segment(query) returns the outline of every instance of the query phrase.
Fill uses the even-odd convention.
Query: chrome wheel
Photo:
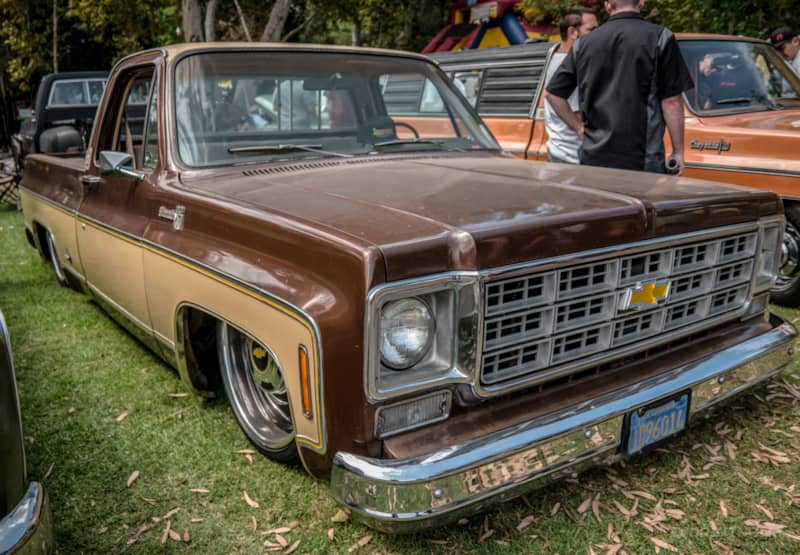
[[[247,437],[260,451],[269,457],[282,462],[294,460],[297,456],[288,393],[282,371],[272,353],[264,346],[226,323],[220,322],[218,326],[218,342],[222,379],[234,416]]]
[[[67,284],[67,279],[59,260],[58,253],[52,233],[48,231],[46,233],[46,247],[48,251],[48,257],[55,274],[58,282],[62,285]]]
[[[785,205],[786,220],[786,227],[781,248],[781,257],[779,274],[771,292],[771,300],[777,304],[790,307],[800,306],[800,205],[789,204]]]

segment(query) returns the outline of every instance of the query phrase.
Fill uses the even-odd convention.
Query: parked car
[[[0,554],[23,554],[51,553],[54,547],[50,509],[43,485],[37,482],[27,482],[23,432],[10,342],[5,320],[0,311]]]
[[[700,85],[684,95],[686,107],[685,155],[687,176],[750,186],[778,193],[784,201],[787,223],[781,272],[772,294],[773,301],[788,306],[800,306],[800,157],[800,79],[767,42],[743,37],[678,34],[678,42],[693,78]],[[451,79],[455,80],[504,148],[517,156],[532,160],[546,160],[546,134],[541,76],[545,75],[553,44],[534,43],[519,46],[452,52],[432,55]]]
[[[381,50],[248,43],[171,46],[128,56],[111,72],[86,157],[29,156],[21,187],[26,233],[62,281],[85,291],[175,368],[189,389],[203,396],[224,390],[243,433],[263,454],[281,462],[299,459],[314,476],[330,477],[334,496],[372,526],[393,531],[416,530],[455,518],[584,466],[634,455],[684,430],[691,416],[774,375],[791,360],[795,327],[766,312],[784,226],[780,200],[774,193],[644,173],[527,163],[505,154],[443,73],[424,56]],[[128,89],[145,84],[148,90],[145,128],[128,140]],[[430,111],[425,118],[404,116],[401,90],[420,88]],[[272,101],[254,122],[263,96]]]
[[[26,156],[31,153],[58,153],[83,152],[92,126],[94,116],[108,76],[108,71],[78,71],[47,74],[42,78],[35,92],[34,108],[31,116],[21,123],[19,132],[11,137],[10,144],[17,174],[21,174]]]

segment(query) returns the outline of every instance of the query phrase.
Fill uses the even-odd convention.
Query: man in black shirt
[[[579,39],[547,86],[545,96],[558,115],[582,138],[581,164],[647,171],[661,173],[665,171],[665,150],[663,140],[665,122],[670,135],[673,150],[670,158],[677,162],[679,175],[684,171],[683,141],[684,137],[684,118],[682,93],[694,86],[673,34],[669,29],[644,21],[640,13],[644,0],[609,0],[604,4],[611,18],[594,32]],[[566,100],[577,85],[584,123],[572,113]]]

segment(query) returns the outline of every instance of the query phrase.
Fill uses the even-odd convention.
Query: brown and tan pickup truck
[[[754,187],[778,193],[784,201],[787,223],[782,256],[781,274],[772,293],[773,301],[789,306],[800,306],[800,133],[800,79],[769,44],[760,40],[731,36],[678,34],[679,45],[697,87],[685,94],[685,152],[687,176]],[[502,146],[514,155],[531,160],[546,160],[547,133],[545,127],[541,76],[545,75],[553,45],[549,43],[532,43],[519,46],[449,52],[432,56],[455,82],[479,113]]]
[[[408,532],[444,522],[582,468],[637,455],[684,430],[696,414],[775,375],[791,360],[795,327],[766,312],[769,292],[776,278],[784,221],[780,199],[773,193],[683,178],[525,162],[505,154],[444,74],[424,56],[386,51],[328,47],[231,43],[172,46],[128,56],[111,71],[86,157],[30,155],[21,185],[26,233],[63,282],[84,291],[176,369],[190,391],[209,396],[223,390],[246,437],[266,456],[284,462],[298,459],[314,476],[329,477],[334,496],[373,527]],[[143,92],[147,99],[144,119],[128,117]],[[422,104],[429,114],[423,119],[403,115]]]

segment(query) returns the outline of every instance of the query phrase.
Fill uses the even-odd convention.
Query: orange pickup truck
[[[790,306],[800,306],[800,155],[800,80],[772,47],[764,41],[742,37],[692,34],[678,35],[679,45],[697,86],[684,95],[686,123],[685,144],[687,176],[750,186],[778,193],[784,201],[787,221],[783,250],[781,275],[772,293],[773,301]],[[517,156],[533,160],[546,160],[547,135],[544,122],[542,80],[554,46],[548,43],[533,43],[519,46],[449,52],[432,56],[472,104],[503,147]]]

